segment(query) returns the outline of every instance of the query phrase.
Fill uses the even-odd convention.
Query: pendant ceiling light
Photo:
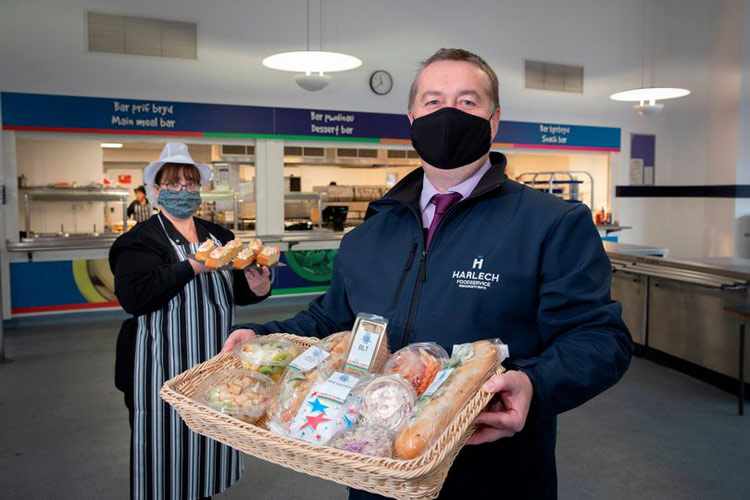
[[[642,39],[641,76],[641,87],[611,94],[610,99],[617,101],[622,101],[639,102],[632,107],[640,116],[651,116],[660,113],[665,106],[655,101],[660,100],[672,99],[686,96],[690,94],[689,90],[683,88],[663,87],[654,86],[654,73],[653,42],[651,29],[649,34],[650,38],[651,52],[651,86],[645,86],[645,65],[646,43],[645,31],[649,21],[653,16],[646,16],[646,9],[645,5],[647,0],[643,0],[643,7],[644,17]]]
[[[269,56],[262,60],[262,64],[271,69],[301,73],[295,76],[295,82],[302,88],[309,91],[319,91],[326,87],[332,78],[325,73],[350,70],[361,66],[362,61],[354,56],[341,53],[323,51],[322,42],[322,6],[319,2],[320,50],[310,50],[310,0],[307,0],[307,50],[280,53]]]

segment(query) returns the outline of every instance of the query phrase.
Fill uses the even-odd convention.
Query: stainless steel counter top
[[[66,251],[73,250],[108,249],[119,235],[101,235],[99,236],[61,237],[30,239],[19,242],[9,242],[6,244],[8,252],[32,252],[61,250]],[[310,231],[290,231],[280,235],[256,236],[255,231],[239,231],[235,233],[238,237],[245,239],[256,237],[261,238],[264,242],[285,244],[289,249],[299,246],[309,249],[336,246],[345,233],[316,228]]]
[[[685,282],[721,289],[740,289],[750,287],[750,259],[722,258],[698,258],[687,260],[656,257],[649,255],[630,254],[613,251],[607,251],[615,272],[622,271],[636,274]]]
[[[608,254],[611,253],[618,253],[633,255],[647,255],[661,257],[666,257],[669,249],[660,247],[646,246],[629,244],[607,241],[603,241],[604,247]]]

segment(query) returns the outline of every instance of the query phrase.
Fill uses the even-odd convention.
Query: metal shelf
[[[25,214],[25,230],[28,238],[31,234],[30,228],[31,222],[31,205],[32,201],[43,201],[47,202],[56,201],[70,201],[74,202],[83,201],[122,202],[123,231],[127,229],[127,201],[129,193],[128,190],[87,188],[68,188],[38,187],[36,188],[22,188],[24,192]]]
[[[585,180],[575,178],[575,176],[587,176],[590,185],[589,204],[591,210],[594,210],[594,181],[592,176],[589,172],[583,171],[549,171],[547,172],[527,172],[517,176],[516,180],[521,183],[525,184],[539,190],[548,192],[557,196],[565,201],[573,203],[580,203],[584,193],[583,191],[578,191],[577,187],[585,185]],[[572,186],[576,186],[575,193]]]

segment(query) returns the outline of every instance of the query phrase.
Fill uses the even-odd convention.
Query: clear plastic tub
[[[263,416],[270,402],[276,395],[278,389],[275,383],[268,377],[257,372],[242,370],[225,370],[225,371],[213,374],[201,383],[196,390],[195,399],[200,402],[207,405],[216,410],[249,423],[253,423]]]
[[[261,337],[257,337],[249,341],[239,344],[235,347],[233,352],[242,363],[245,369],[258,372],[271,378],[274,382],[278,382],[287,366],[292,361],[302,352],[302,347],[294,343],[281,340],[272,340]]]
[[[392,456],[395,434],[390,430],[383,427],[366,425],[359,425],[353,428],[342,430],[333,437],[328,445],[340,450],[372,456],[388,458]]]
[[[431,342],[411,344],[392,354],[385,366],[384,373],[389,374],[399,374],[410,382],[418,395],[422,395],[432,382],[437,374],[443,367],[449,356],[447,352],[438,344]]]
[[[382,375],[374,378],[365,388],[362,394],[362,401],[359,411],[361,424],[366,425],[383,427],[395,432],[401,429],[405,424],[412,412],[417,400],[417,396],[410,382],[399,375]]]

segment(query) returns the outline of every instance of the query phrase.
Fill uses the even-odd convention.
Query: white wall
[[[737,184],[750,184],[750,139],[750,100],[750,0],[745,0],[744,25],[744,34],[742,48],[742,78],[740,94],[740,106],[738,120],[738,136],[743,139],[738,141],[736,180]],[[736,203],[734,220],[735,226],[735,244],[734,253],[739,256],[750,257],[750,199],[741,199]]]
[[[603,207],[608,210],[611,206],[609,199],[609,155],[605,154],[537,154],[521,153],[506,151],[508,159],[508,167],[506,172],[510,177],[515,179],[524,173],[535,172],[568,171],[584,171],[590,173],[593,179],[593,207],[591,201],[592,184],[585,175],[575,175],[577,179],[584,181],[579,187],[580,200],[589,205],[593,213]],[[531,180],[527,175],[524,181]],[[545,181],[550,177],[544,177]]]
[[[746,0],[646,0],[645,14],[643,0],[568,0],[564,2],[488,0],[459,3],[446,0],[413,0],[405,3],[386,0],[323,0],[323,49],[351,52],[364,60],[361,69],[335,75],[333,83],[321,93],[307,93],[294,86],[292,75],[262,68],[261,59],[276,51],[302,49],[305,45],[305,2],[300,0],[259,1],[137,0],[3,0],[0,31],[0,90],[48,93],[389,112],[403,112],[408,87],[418,62],[442,46],[461,46],[479,53],[498,71],[504,119],[622,127],[623,161],[628,162],[630,133],[657,134],[656,184],[736,183],[737,139],[742,34]],[[198,61],[86,53],[83,9],[198,21]],[[616,205],[618,219],[636,229],[623,235],[623,241],[646,243],[654,235],[669,235],[668,247],[684,249],[688,255],[719,255],[727,246],[703,244],[715,231],[692,227],[694,220],[720,220],[719,239],[734,240],[735,207],[727,207],[722,200],[684,201],[689,209],[673,214],[677,218],[660,222],[634,206],[642,200],[628,200]],[[655,84],[684,86],[694,91],[690,97],[669,102],[663,115],[651,118],[637,118],[628,104],[609,101],[608,94],[640,85],[643,48],[655,63]],[[568,94],[523,90],[523,59],[537,59],[585,66],[585,94]],[[368,74],[380,68],[390,71],[395,81],[393,93],[378,97],[368,89]],[[312,47],[318,42],[317,2],[312,1]],[[646,202],[664,213],[671,213],[672,199]],[[627,184],[627,168],[618,168],[620,184]],[[647,18],[653,30],[642,29]]]
[[[17,139],[17,155],[18,175],[25,175],[27,186],[45,186],[59,182],[75,183],[79,186],[85,186],[91,183],[101,183],[103,179],[102,158],[102,150],[98,142],[91,141]],[[105,202],[46,202],[38,201],[31,204],[31,231],[45,233],[61,231],[61,224],[67,233],[92,232],[95,224],[98,232],[104,231]],[[19,200],[20,221],[24,221],[25,210],[22,191]],[[121,215],[121,205],[117,203],[107,204],[116,208],[117,214]]]

